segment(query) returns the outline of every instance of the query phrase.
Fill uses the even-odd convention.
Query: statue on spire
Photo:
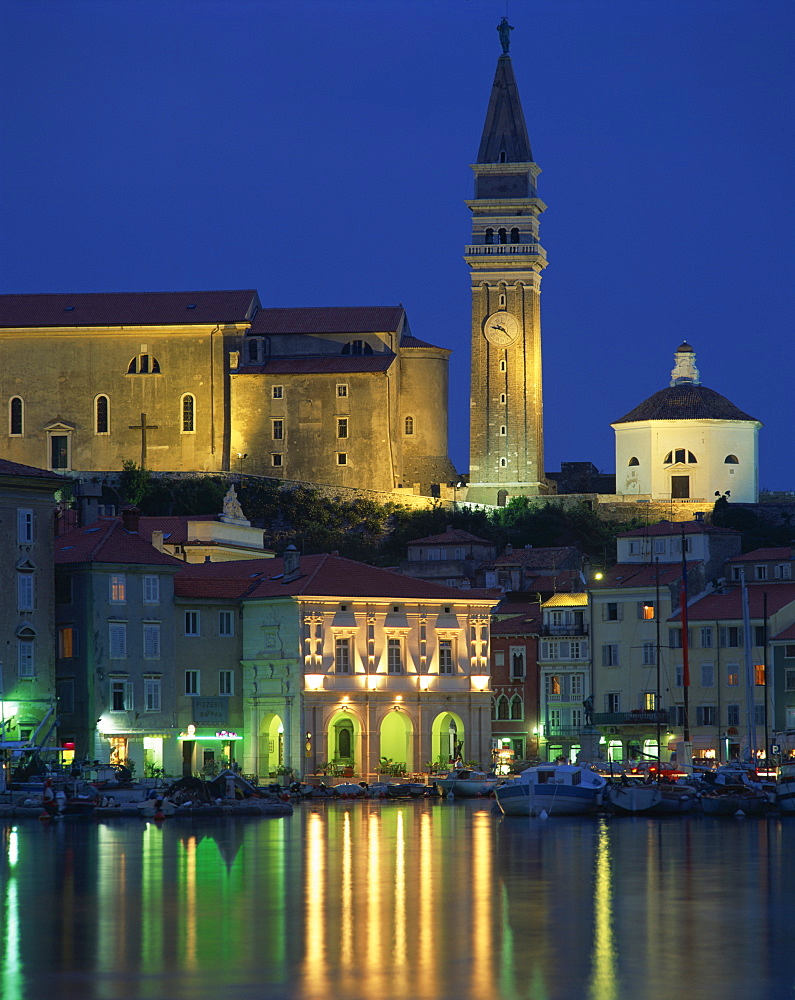
[[[513,26],[509,25],[507,16],[501,19],[501,21],[497,28],[504,56],[509,53],[510,41],[510,32],[514,30]]]

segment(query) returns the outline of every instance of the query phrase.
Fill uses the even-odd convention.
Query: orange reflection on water
[[[600,828],[598,836],[594,868],[594,929],[592,967],[589,993],[592,1000],[615,1000],[618,994],[618,986],[616,964],[616,954],[613,937],[613,921],[610,843],[608,827],[604,819],[599,819]]]
[[[325,935],[328,916],[326,912],[326,820],[314,811],[307,817],[305,859],[304,913],[305,945],[302,972],[303,985],[309,995],[323,994],[328,988],[328,971],[326,965],[326,954]]]
[[[494,968],[495,944],[493,940],[493,896],[495,885],[493,866],[493,849],[494,819],[488,812],[478,812],[472,816],[472,857],[471,876],[473,884],[471,953],[473,957],[472,984],[472,996],[491,1000],[494,994]]]
[[[197,890],[196,879],[197,853],[197,841],[195,836],[190,836],[185,843],[185,852],[183,869],[185,906],[184,911],[184,937],[185,963],[187,967],[192,970],[198,967],[197,954],[198,948],[196,918]]]

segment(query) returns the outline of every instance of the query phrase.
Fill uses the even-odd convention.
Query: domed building
[[[686,341],[677,348],[670,386],[657,392],[612,424],[616,440],[616,493],[651,500],[704,500],[713,503],[716,495],[728,493],[734,502],[758,502],[758,432],[762,424],[719,393],[701,385],[694,350]]]

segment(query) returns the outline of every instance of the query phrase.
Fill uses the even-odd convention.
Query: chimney
[[[507,543],[505,547],[504,554],[507,555],[511,555],[513,551],[513,547],[511,543]]]
[[[289,582],[298,577],[300,573],[300,554],[294,545],[289,545],[283,554],[284,579],[283,582]]]
[[[158,552],[164,552],[164,532],[159,530],[152,531],[151,540],[152,545]]]
[[[125,530],[129,532],[137,533],[139,527],[140,511],[134,507],[127,507],[122,510],[122,523]]]

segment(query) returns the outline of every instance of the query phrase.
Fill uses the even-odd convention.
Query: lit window
[[[126,576],[123,574],[112,574],[109,581],[110,593],[110,601],[114,603],[124,603],[126,600]]]
[[[640,602],[638,610],[638,616],[644,620],[653,620],[655,616],[655,608],[653,603],[649,602]]]
[[[729,664],[727,667],[727,686],[739,686],[739,664]]]
[[[337,637],[335,640],[335,672],[339,674],[346,674],[350,673],[350,639],[346,637]]]
[[[76,653],[76,644],[75,640],[76,636],[74,626],[68,625],[58,627],[58,657],[62,659],[70,659],[74,657]]]
[[[652,692],[645,692],[643,695],[643,708],[647,711],[654,711],[656,707],[656,695]]]
[[[755,684],[758,686],[764,686],[765,682],[765,666],[762,664],[756,664],[754,667]]]
[[[111,681],[111,698],[110,711],[116,712],[133,711],[133,686],[131,682],[121,679],[116,679]]]
[[[403,668],[402,659],[402,641],[398,638],[392,638],[388,639],[387,659],[388,674],[397,674],[402,673]]]

